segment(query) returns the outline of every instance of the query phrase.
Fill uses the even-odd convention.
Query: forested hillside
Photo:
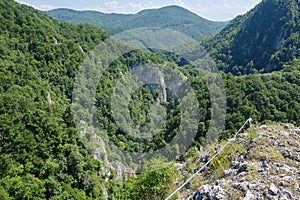
[[[227,106],[226,124],[225,132],[236,126],[238,121],[244,120],[251,116],[259,122],[263,122],[267,120],[273,121],[290,122],[299,124],[299,105],[299,96],[297,91],[299,91],[299,57],[298,52],[300,48],[299,43],[299,2],[295,0],[264,0],[246,14],[235,18],[219,33],[209,38],[200,41],[200,44],[204,46],[215,61],[218,68],[225,73],[224,77],[226,86]],[[243,76],[234,76],[236,75],[245,75]]]
[[[101,198],[100,182],[102,178],[98,175],[101,167],[100,161],[93,160],[84,147],[70,117],[70,97],[75,74],[86,53],[109,35],[105,32],[89,25],[74,26],[53,20],[44,14],[27,6],[18,4],[11,0],[0,0],[0,7],[0,92],[0,195],[1,199],[41,199],[51,198],[58,199],[85,199],[86,197]]]
[[[45,12],[46,14],[62,21],[76,24],[83,23],[88,23],[102,28],[108,31],[112,35],[128,30],[144,27],[159,27],[173,30],[181,32],[197,40],[204,38],[218,32],[225,26],[227,22],[215,22],[207,20],[183,8],[176,6],[169,6],[158,9],[151,9],[142,11],[136,14],[105,14],[100,12],[94,11],[78,11],[67,9],[57,9]]]
[[[0,0],[0,168],[0,199],[164,199],[173,188],[176,177],[173,166],[155,160],[144,164],[144,168],[161,167],[160,171],[153,171],[130,177],[133,173],[123,174],[109,163],[104,163],[102,151],[99,159],[94,159],[93,147],[86,144],[82,139],[71,109],[73,86],[80,66],[90,51],[110,36],[104,30],[85,24],[73,25],[55,20],[43,13],[25,5],[18,4],[12,0]],[[225,86],[227,102],[225,124],[222,131],[222,139],[227,139],[251,116],[258,123],[269,121],[294,123],[300,126],[300,62],[298,53],[298,0],[265,0],[245,15],[237,17],[219,34],[200,42],[212,56],[220,70]],[[139,125],[150,124],[149,111],[152,104],[159,104],[166,112],[166,122],[162,130],[151,138],[136,140],[118,128],[111,109],[113,90],[119,79],[137,64],[149,64],[153,65],[161,63],[173,69],[177,69],[187,76],[189,83],[195,91],[201,113],[199,117],[198,131],[193,146],[199,148],[203,143],[211,118],[212,106],[209,92],[202,78],[190,64],[172,56],[160,52],[156,54],[139,50],[130,52],[115,60],[105,72],[97,85],[95,99],[82,98],[87,101],[94,101],[97,117],[105,135],[104,141],[112,141],[119,149],[131,152],[151,152],[166,146],[178,131],[179,125],[186,121],[182,117],[180,102],[170,90],[166,91],[166,98],[161,100],[161,86],[145,85],[132,94],[128,109],[133,122]],[[130,161],[134,159],[124,154],[116,154],[108,148],[107,153],[117,161]],[[171,150],[177,160],[184,161],[191,151],[183,152],[178,148]],[[86,133],[87,137],[98,132]],[[182,137],[187,138],[189,133],[184,133]],[[136,170],[136,166],[131,164],[132,170]],[[89,89],[81,86],[82,91]],[[150,11],[144,11],[145,16]]]
[[[231,21],[229,25],[218,34],[202,42],[202,43],[208,50],[215,59],[220,69],[235,75],[248,74],[259,72],[265,73],[280,70],[284,68],[284,64],[296,58],[299,58],[299,32],[300,28],[299,19],[299,1],[291,0],[264,0],[253,9],[246,14],[238,17]]]
[[[168,192],[168,188],[172,185],[173,173],[172,167],[161,163],[162,171],[158,173],[145,174],[136,179],[130,178],[126,184],[127,190],[123,192],[122,174],[117,174],[112,166],[100,159],[94,159],[92,150],[83,141],[75,124],[71,109],[72,92],[76,75],[81,64],[90,50],[110,36],[104,31],[89,25],[73,25],[57,21],[30,7],[16,3],[12,0],[0,1],[0,75],[1,79],[0,98],[0,199],[101,199],[105,198],[114,199],[122,197],[126,198],[137,199],[143,195],[150,196],[154,193],[144,191],[158,185],[164,186],[154,192],[164,196]],[[145,60],[151,59],[155,62],[160,59],[152,55],[136,51],[136,55]],[[127,69],[132,62],[117,61],[113,66]],[[100,116],[99,120],[109,121],[109,115]],[[107,86],[112,82],[104,79],[103,86]],[[146,187],[150,178],[153,182]],[[109,94],[109,89],[101,92]],[[131,109],[139,109],[134,104]],[[115,132],[110,131],[110,137]],[[136,110],[134,116],[140,111]],[[137,99],[137,103],[142,100]]]

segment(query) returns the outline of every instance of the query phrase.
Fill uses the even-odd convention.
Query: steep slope
[[[85,145],[75,127],[70,107],[72,89],[75,76],[81,63],[91,49],[109,36],[106,32],[89,25],[81,25],[77,26],[59,22],[50,18],[44,14],[24,5],[20,5],[11,0],[0,1],[0,145],[0,199],[103,199],[107,197],[111,199],[153,199],[164,196],[169,192],[171,181],[176,178],[175,173],[167,167],[162,171],[143,174],[126,182],[122,182],[122,176],[128,176],[104,167],[104,163],[94,159],[89,155],[91,149]],[[300,84],[299,60],[289,67],[282,73],[272,73],[267,75],[235,77],[229,74],[224,76],[228,103],[224,138],[229,135],[247,118],[251,116],[258,121],[268,120],[290,122],[300,124],[300,96],[299,92]],[[116,61],[100,82],[96,97],[98,120],[106,126],[107,137],[118,144],[120,148],[137,151],[146,149],[150,151],[168,142],[169,135],[157,134],[155,140],[133,141],[122,132],[116,132],[110,108],[112,90],[116,81],[134,65],[131,60],[124,57]],[[199,132],[196,143],[200,144],[203,134],[209,125],[209,94],[200,76],[195,77],[194,69],[181,67],[183,71],[192,76],[191,83],[197,92],[197,97],[201,103],[201,122],[199,122]],[[151,104],[157,100],[147,88],[143,88],[133,95],[130,107],[137,122],[143,124],[147,119],[147,113]],[[135,52],[129,55],[142,62],[166,62],[144,52]],[[180,118],[177,109],[173,114],[169,111],[170,123],[177,124]],[[166,130],[171,134],[177,133],[172,124],[167,124]],[[121,154],[116,154],[119,161],[131,159]],[[94,132],[87,129],[86,135],[93,136]],[[178,108],[170,103],[167,108]],[[102,152],[98,152],[99,159]],[[174,68],[178,66],[171,64]]]
[[[169,6],[164,8],[156,9],[151,9],[142,11],[136,14],[106,14],[94,11],[77,11],[66,9],[59,9],[48,11],[45,13],[50,16],[58,19],[62,21],[76,24],[81,23],[88,23],[102,28],[106,30],[112,34],[116,34],[121,32],[127,30],[143,27],[159,27],[171,29],[177,31],[182,32],[196,39],[200,39],[208,36],[218,32],[221,28],[225,26],[226,22],[215,22],[204,19],[193,13],[183,8],[176,6]]]
[[[263,72],[269,72],[282,69],[284,64],[299,56],[300,41],[299,36],[300,25],[299,20],[299,1],[293,0],[264,0],[253,9],[246,14],[238,17],[231,21],[231,23],[218,34],[211,38],[202,42],[218,63],[220,69],[238,75],[252,73],[256,71]]]
[[[59,22],[30,7],[18,4],[11,0],[1,1],[0,1],[0,144],[0,199],[83,199],[90,198],[101,199],[102,188],[101,184],[104,180],[98,175],[101,170],[101,163],[92,159],[83,145],[72,121],[69,103],[75,74],[87,52],[109,36],[106,32],[88,25],[75,26]]]
[[[95,137],[96,131],[88,128],[79,133],[75,125],[75,121],[71,107],[71,97],[76,75],[80,66],[88,53],[109,36],[106,32],[90,25],[72,25],[54,20],[43,13],[25,5],[18,4],[12,0],[0,1],[0,144],[0,199],[119,199],[127,196],[134,197],[129,199],[139,199],[141,194],[149,195],[141,190],[136,193],[136,187],[131,187],[123,191],[123,178],[128,176],[131,172],[123,173],[125,167],[119,162],[112,167],[101,158],[106,157],[105,144],[98,140],[94,147],[85,143],[80,134],[88,135],[90,139]],[[108,76],[99,81],[107,89],[98,91],[97,102],[109,105],[111,100],[104,102],[107,94],[111,95],[111,90],[109,90],[116,78],[121,75],[119,69],[126,71],[133,64],[126,58],[119,58],[107,72]],[[167,186],[158,189],[157,193],[162,194],[166,193],[170,180],[174,177],[167,166],[166,173],[158,175],[154,186]],[[160,59],[153,55],[142,52],[134,52],[129,55],[145,62]],[[153,173],[142,177],[137,182],[133,177],[131,184],[151,190],[147,184],[152,177]],[[98,117],[100,122],[107,123],[111,119],[107,108],[102,105],[98,108],[102,115]],[[139,94],[133,99],[136,104],[132,104],[133,114],[139,113],[144,99],[139,100]],[[119,133],[117,140],[124,139],[123,135]],[[109,136],[114,134],[114,130],[108,130]],[[127,159],[129,158],[118,154],[118,158]],[[148,90],[144,89],[140,92],[147,93],[149,98]],[[151,97],[143,105],[152,101]],[[132,148],[126,142],[126,148]],[[93,151],[99,146],[96,153]],[[147,109],[142,107],[142,112]],[[84,95],[83,100],[88,99]],[[119,169],[114,171],[113,167]],[[108,58],[101,55],[101,58]]]
[[[259,199],[288,199],[295,200],[300,198],[300,172],[299,168],[300,162],[300,154],[299,150],[300,138],[300,129],[292,125],[278,124],[273,124],[263,125],[254,130],[249,130],[244,133],[232,144],[227,148],[224,153],[217,157],[215,161],[203,173],[204,178],[199,175],[198,180],[203,179],[209,180],[200,187],[195,182],[193,187],[199,187],[197,191],[192,195],[185,199],[189,200],[193,199],[197,200],[208,199],[242,199],[246,200]],[[238,153],[237,149],[244,149]],[[218,166],[214,170],[214,165]],[[252,136],[256,137],[249,140]],[[219,163],[226,163],[222,165]]]

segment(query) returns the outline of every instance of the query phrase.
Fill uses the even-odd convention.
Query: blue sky
[[[178,5],[186,8],[194,12],[200,16],[212,20],[228,20],[233,18],[238,15],[246,12],[252,8],[262,0],[163,0],[165,1],[157,0],[91,0],[26,0],[17,0],[17,2],[23,3],[34,7],[41,10],[48,10],[56,8],[70,8],[78,10],[96,10],[101,12],[110,13],[135,13],[140,11],[144,9],[157,8],[169,5]]]

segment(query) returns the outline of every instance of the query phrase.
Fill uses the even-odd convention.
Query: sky
[[[207,19],[217,21],[223,21],[232,19],[238,15],[243,14],[252,8],[262,0],[163,0],[118,0],[52,0],[17,0],[17,2],[26,4],[40,10],[49,10],[57,8],[69,8],[77,10],[95,10],[106,13],[136,13],[140,11],[145,9],[158,8],[165,6],[172,5],[177,5],[185,8]]]

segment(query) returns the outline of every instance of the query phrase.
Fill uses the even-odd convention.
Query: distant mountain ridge
[[[202,43],[211,54],[218,64],[220,69],[226,72],[230,72],[236,75],[249,74],[256,72],[268,72],[277,71],[283,69],[284,65],[294,59],[300,57],[300,42],[299,37],[300,27],[299,8],[300,4],[299,1],[293,0],[264,0],[253,9],[244,15],[238,17],[233,20],[219,33],[209,39],[202,42]]]
[[[188,10],[178,6],[168,6],[162,8],[156,9],[152,9],[144,10],[136,14],[105,14],[100,12],[94,11],[77,11],[69,9],[57,9],[44,12],[48,15],[61,21],[75,24],[84,23],[88,23],[102,28],[106,30],[113,35],[127,30],[144,27],[158,27],[165,28],[181,32],[193,38],[198,40],[209,36],[220,31],[228,22],[215,22],[207,20],[193,13]]]

